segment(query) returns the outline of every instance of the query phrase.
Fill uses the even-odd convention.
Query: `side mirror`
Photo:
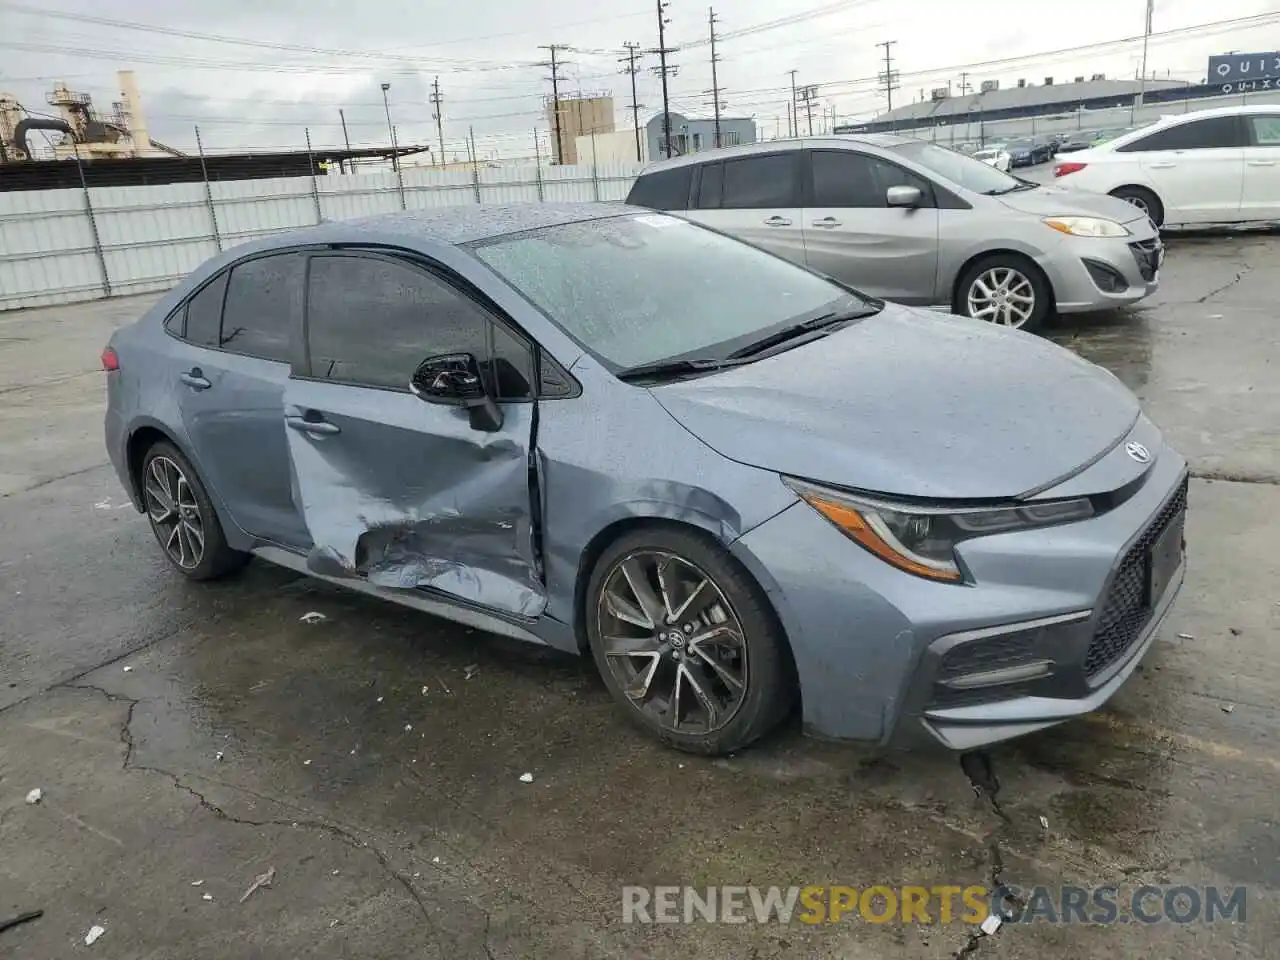
[[[923,198],[922,192],[917,187],[905,185],[896,185],[888,188],[886,195],[886,202],[888,207],[907,208],[913,209],[920,206]]]
[[[411,393],[427,403],[464,408],[469,411],[471,428],[487,432],[496,432],[503,425],[503,415],[487,388],[474,355],[466,353],[437,356],[426,359],[414,372],[409,385]]]

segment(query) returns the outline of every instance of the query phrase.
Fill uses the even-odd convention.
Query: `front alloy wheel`
[[[1036,313],[1037,295],[1035,287],[1027,276],[1013,266],[999,265],[990,267],[975,277],[969,286],[967,294],[967,313],[973,318],[1015,328],[1023,328]]]

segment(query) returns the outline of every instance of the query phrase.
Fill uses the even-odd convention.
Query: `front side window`
[[[752,337],[787,321],[848,300],[850,293],[817,275],[745,243],[677,218],[656,214],[632,215],[550,227],[472,244],[475,255],[587,350],[615,370],[715,350],[733,341]]]
[[[896,165],[875,157],[849,151],[813,151],[811,163],[813,186],[813,206],[818,207],[847,208],[887,208],[887,192],[890,187],[902,185],[917,187],[925,198],[930,197],[930,186],[924,179]]]
[[[499,395],[504,398],[527,397],[533,375],[530,350],[505,331],[490,349],[492,318],[484,308],[451,285],[422,268],[396,260],[366,256],[314,256],[311,261],[307,318],[309,363],[312,378],[406,391],[414,372],[427,358],[454,353],[470,353],[483,363],[493,358]]]
[[[722,208],[735,209],[797,208],[801,206],[796,173],[797,152],[785,153],[726,160],[723,165],[723,183]]]
[[[953,150],[922,141],[912,141],[890,148],[891,152],[917,164],[934,174],[963,188],[985,195],[998,195],[1015,191],[1024,185],[1024,181],[1000,171],[991,165]],[[1013,151],[1017,149],[1016,144],[1012,143],[1003,149]]]
[[[1230,148],[1243,146],[1241,125],[1237,116],[1223,116],[1177,124],[1154,132],[1136,141],[1117,147],[1117,152],[1144,152]]]
[[[226,351],[264,359],[288,362],[292,332],[297,329],[302,312],[305,262],[303,257],[291,253],[252,259],[232,267],[226,293],[218,346]]]

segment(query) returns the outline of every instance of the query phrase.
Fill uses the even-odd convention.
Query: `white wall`
[[[219,250],[285,230],[378,213],[480,203],[615,201],[624,199],[640,168],[632,153],[628,161],[575,166],[481,168],[478,172],[404,169],[402,186],[395,172],[204,183],[0,193],[0,311],[165,290]]]
[[[597,164],[634,164],[636,160],[636,134],[632,128],[608,133],[598,133],[593,137],[589,135],[576,137],[577,156],[586,164],[590,164],[593,156],[593,149]],[[648,146],[642,128],[641,135],[641,150],[642,162],[648,162]]]

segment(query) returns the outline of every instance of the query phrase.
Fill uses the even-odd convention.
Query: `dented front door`
[[[546,604],[535,552],[530,474],[534,403],[502,401],[503,423],[495,433],[474,429],[465,410],[428,404],[406,390],[415,363],[437,353],[469,352],[486,362],[493,343],[490,316],[436,276],[386,258],[325,255],[312,259],[309,281],[307,368],[286,385],[284,414],[298,502],[314,543],[307,565],[316,573],[364,578],[386,588],[433,591],[470,604],[521,617],[536,617]]]

